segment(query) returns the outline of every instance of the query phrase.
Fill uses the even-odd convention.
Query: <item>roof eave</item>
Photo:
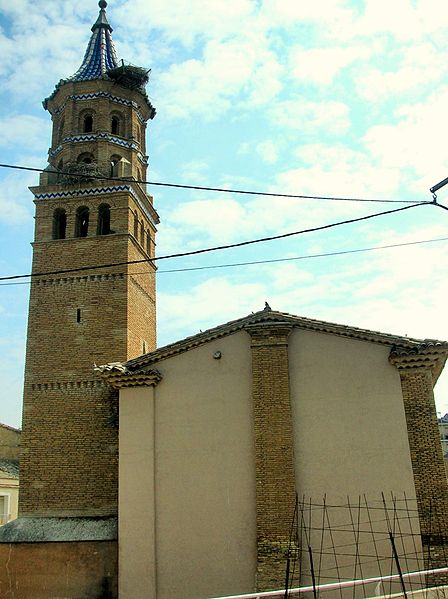
[[[414,349],[437,348],[443,353],[448,355],[448,342],[435,340],[424,340],[398,336],[369,330],[295,316],[285,313],[265,309],[242,318],[226,323],[160,348],[150,353],[128,361],[123,365],[131,372],[136,372],[170,356],[185,352],[216,339],[244,330],[253,325],[266,326],[273,322],[284,322],[295,328],[340,336],[387,346],[391,348]]]

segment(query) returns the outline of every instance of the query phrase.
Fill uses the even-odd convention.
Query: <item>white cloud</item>
[[[343,69],[359,60],[367,60],[374,50],[365,45],[355,45],[351,47],[328,47],[307,49],[302,46],[295,46],[290,49],[289,54],[289,75],[299,81],[307,83],[315,83],[321,85],[327,85],[331,84],[333,80]]]
[[[257,153],[265,162],[273,164],[277,162],[279,157],[278,154],[278,145],[271,140],[267,140],[257,144],[255,147]]]
[[[273,27],[288,27],[305,23],[324,23],[332,28],[337,24],[339,26],[347,21],[351,20],[352,12],[348,9],[346,0],[315,0],[312,2],[296,2],[280,0],[263,0],[259,16]]]
[[[418,0],[414,2],[409,0],[395,0],[391,2],[387,0],[366,0],[364,6],[364,13],[353,23],[352,35],[371,36],[382,32],[391,34],[398,40],[405,40],[422,38],[434,33],[443,27],[443,21],[440,17],[445,13],[446,7],[444,0]]]
[[[254,10],[254,3],[249,0],[228,0],[225,4],[219,0],[207,0],[206,5],[202,1],[180,0],[172,0],[168,3],[164,0],[153,0],[150,4],[145,0],[126,0],[114,13],[117,19],[132,28],[136,35],[142,35],[147,36],[148,29],[162,30],[168,39],[177,40],[188,46],[192,45],[196,37],[218,39],[232,34],[241,27]]]
[[[2,180],[0,187],[0,223],[11,224],[20,224],[32,221],[32,210],[31,193],[26,189],[27,181],[29,185],[36,183],[34,174],[27,173],[20,176],[14,175],[9,176]]]
[[[350,118],[349,109],[347,105],[341,102],[335,101],[311,101],[301,97],[277,102],[269,111],[269,117],[271,121],[277,128],[281,127],[287,130],[293,130],[296,136],[298,131],[305,133],[312,133],[316,135],[323,132],[326,134],[341,134],[349,128],[351,123]]]
[[[319,195],[381,199],[387,199],[398,190],[403,174],[393,165],[381,165],[366,153],[353,150],[341,144],[331,146],[323,144],[308,144],[296,148],[295,153],[301,166],[281,172],[277,175],[278,188],[293,193],[301,193],[313,195]]]
[[[168,253],[166,244],[168,240],[171,249],[179,250],[179,248],[195,249],[199,247],[244,241],[260,237],[296,231],[335,220],[334,207],[324,202],[317,204],[294,199],[275,197],[261,197],[251,200],[243,200],[239,202],[230,197],[184,202],[169,212],[165,213],[164,223],[161,227],[160,241],[163,248],[162,253]],[[356,214],[366,208],[350,204],[338,205],[338,218],[343,214]]]
[[[195,333],[210,326],[221,324],[225,321],[243,316],[252,310],[256,310],[262,307],[258,298],[266,292],[262,283],[242,283],[236,286],[228,279],[224,277],[214,277],[189,289],[187,293],[159,293],[158,315],[163,325],[164,343],[171,339],[173,334],[187,335]]]
[[[445,71],[444,54],[429,42],[405,46],[399,50],[398,65],[392,68],[393,63],[388,67],[382,69],[372,66],[367,66],[360,74],[356,82],[356,89],[361,96],[372,102],[388,100],[396,95],[412,92],[420,94],[430,86],[433,86],[444,77]]]
[[[181,181],[187,181],[198,184],[204,183],[206,174],[209,170],[209,166],[207,162],[200,160],[196,160],[185,163],[181,167]]]
[[[420,193],[427,189],[448,174],[448,157],[446,151],[446,140],[448,136],[448,122],[446,118],[446,107],[448,100],[448,87],[444,86],[424,101],[411,105],[404,105],[396,111],[396,125],[376,125],[368,130],[363,140],[365,146],[381,167],[402,169],[411,168],[414,173],[414,181],[409,181],[409,187]]]
[[[0,119],[0,129],[2,132],[0,139],[0,147],[11,148],[19,148],[22,153],[27,153],[40,152],[42,157],[46,155],[46,150],[51,140],[51,123],[49,118],[42,118],[24,114],[16,115],[10,114],[10,115]]]
[[[202,59],[191,58],[182,62],[172,64],[159,78],[157,91],[161,107],[160,114],[166,117],[177,118],[185,118],[199,113],[202,119],[213,120],[231,107],[233,99],[240,94],[248,105],[264,103],[270,101],[280,88],[280,84],[277,80],[281,71],[273,55],[267,48],[267,40],[262,36],[248,32],[230,40],[212,40],[205,45]],[[264,86],[267,77],[271,86]]]

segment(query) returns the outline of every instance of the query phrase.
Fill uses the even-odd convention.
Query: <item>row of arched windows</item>
[[[92,111],[85,111],[80,114],[79,120],[78,131],[85,133],[90,133],[94,132],[96,114]],[[124,137],[125,135],[124,117],[119,113],[111,113],[109,123],[109,128],[110,134]],[[62,141],[64,134],[65,124],[65,120],[63,117],[58,124],[58,142]],[[144,129],[142,125],[137,125],[138,129],[137,133],[139,142],[142,143],[144,136]]]
[[[78,156],[76,160],[77,164],[92,164],[96,162],[96,160],[93,154],[89,152],[83,152]],[[117,164],[122,158],[120,155],[115,154],[110,157],[110,169],[109,176],[113,177],[117,175],[115,168]],[[62,172],[64,168],[64,163],[62,159],[58,163],[58,170]],[[142,171],[138,170],[138,175],[140,178],[141,181],[141,172]]]
[[[151,256],[151,240],[150,229],[145,229],[144,220],[139,221],[138,211],[134,211],[134,236],[137,241],[139,241],[141,246],[146,250],[147,254]]]
[[[75,222],[74,237],[87,237],[89,228],[90,212],[88,206],[81,206],[76,209]],[[106,204],[101,204],[98,209],[96,235],[107,235],[114,232],[111,229],[111,222],[110,205]],[[53,213],[53,239],[65,239],[67,230],[67,217],[66,210],[62,208],[56,208]]]
[[[95,119],[95,112],[83,112],[80,116],[79,130],[84,133],[89,133],[94,131]],[[110,114],[109,127],[109,131],[114,135],[124,135],[124,129],[123,118],[121,114],[115,113]]]

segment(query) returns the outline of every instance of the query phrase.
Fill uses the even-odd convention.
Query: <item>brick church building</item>
[[[155,235],[159,217],[143,182],[147,179],[146,124],[156,115],[144,88],[148,80],[147,70],[117,61],[103,0],[79,71],[58,83],[52,95],[43,102],[53,121],[49,165],[32,191],[36,208],[22,431],[19,518],[0,529],[0,597],[15,599],[201,599],[284,587],[286,560],[291,543],[291,524],[299,496],[325,500],[337,507],[352,497],[375,500],[386,490],[391,497],[405,497],[416,513],[404,528],[400,550],[402,557],[410,553],[412,540],[412,568],[443,566],[448,534],[448,491],[432,390],[448,356],[448,342],[417,340],[299,317],[267,308],[162,348],[156,348]],[[320,570],[327,583],[335,573],[321,551]],[[353,559],[349,555],[341,566],[341,576],[353,577]],[[372,532],[388,543],[387,528]],[[363,576],[376,572],[365,565]],[[298,582],[307,583],[308,572]]]

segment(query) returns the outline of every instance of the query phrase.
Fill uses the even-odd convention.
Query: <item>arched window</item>
[[[134,215],[134,236],[137,241],[138,241],[138,231],[139,225],[138,214],[135,210]]]
[[[87,133],[93,131],[93,116],[89,114],[84,116],[83,123],[83,132]]]
[[[147,254],[151,256],[151,240],[149,228],[146,232],[146,250]]]
[[[101,204],[98,209],[97,235],[107,235],[111,233],[110,222],[110,206],[107,204]]]
[[[85,152],[85,153],[80,154],[77,159],[77,163],[80,164],[78,163],[92,164],[90,163],[94,162],[94,158],[93,154]]]
[[[140,228],[140,242],[142,246],[143,248],[145,244],[145,232],[144,223],[145,222],[141,221]]]
[[[115,135],[120,135],[120,120],[118,116],[114,115],[111,118],[111,133]]]
[[[89,218],[89,208],[85,206],[77,207],[76,215],[75,230],[75,237],[87,237],[88,232]]]
[[[56,208],[53,213],[53,239],[66,239],[66,228],[67,220],[66,213],[65,209],[61,208]]]

